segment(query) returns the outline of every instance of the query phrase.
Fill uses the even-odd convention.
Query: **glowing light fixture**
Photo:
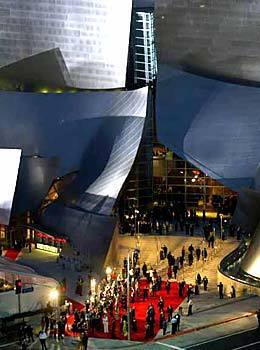
[[[109,275],[112,273],[112,268],[108,266],[106,269],[106,274]]]
[[[50,299],[53,301],[58,299],[59,295],[59,293],[57,289],[53,289],[53,291],[52,289],[49,295]]]

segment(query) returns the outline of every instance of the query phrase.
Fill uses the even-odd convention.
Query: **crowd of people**
[[[183,246],[179,256],[175,257],[169,250],[166,245],[162,245],[160,252],[160,260],[167,259],[168,263],[167,279],[164,283],[160,274],[153,268],[144,262],[140,267],[140,250],[136,248],[133,252],[128,265],[128,259],[124,257],[122,273],[117,275],[113,271],[110,277],[101,281],[99,295],[90,295],[85,304],[85,309],[80,311],[74,310],[74,321],[72,328],[72,333],[82,333],[87,332],[92,335],[102,332],[106,334],[110,334],[112,338],[121,337],[126,338],[128,334],[127,309],[127,272],[129,267],[130,301],[132,305],[130,312],[130,331],[135,332],[140,331],[140,326],[136,318],[136,311],[133,305],[136,301],[149,301],[150,297],[159,296],[158,312],[152,302],[148,304],[146,314],[144,332],[144,337],[147,339],[155,335],[155,328],[158,327],[163,330],[163,334],[166,334],[168,324],[171,323],[171,330],[172,334],[179,330],[182,310],[174,310],[172,305],[165,305],[164,300],[159,294],[163,287],[168,296],[171,292],[172,278],[178,279],[178,294],[181,299],[187,296],[188,308],[188,315],[192,315],[192,307],[193,303],[191,295],[198,295],[200,286],[203,285],[204,290],[207,291],[208,285],[208,279],[205,275],[203,279],[198,272],[195,286],[191,285],[187,286],[184,280],[178,277],[178,274],[184,265],[185,260],[190,267],[195,259],[199,260],[202,259],[207,260],[208,253],[206,248],[194,247],[191,243],[187,249]],[[117,330],[117,320],[120,320],[120,326]],[[156,321],[156,311],[159,316],[159,321]]]
[[[207,240],[207,235],[214,230],[215,233],[220,231],[222,227],[222,231],[221,238],[225,239],[228,235],[232,237],[237,237],[237,240],[241,240],[243,237],[247,236],[247,232],[243,229],[241,225],[230,224],[228,219],[221,220],[221,216],[218,212],[216,218],[207,218],[205,210],[202,211],[202,218],[198,217],[196,210],[192,209],[187,210],[182,202],[172,203],[167,203],[165,202],[160,205],[154,205],[151,210],[141,211],[134,208],[129,208],[128,212],[121,215],[120,226],[120,230],[121,234],[129,233],[133,235],[138,232],[139,233],[146,234],[155,233],[160,235],[164,234],[168,234],[171,232],[182,232],[192,236],[196,233],[203,235]]]

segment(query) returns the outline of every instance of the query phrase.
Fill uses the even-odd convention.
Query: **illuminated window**
[[[5,234],[6,230],[5,232],[5,226],[4,225],[0,225],[0,239],[5,239]]]

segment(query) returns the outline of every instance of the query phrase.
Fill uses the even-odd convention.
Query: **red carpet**
[[[131,332],[131,340],[139,341],[143,341],[145,337],[145,333],[146,313],[148,305],[153,304],[155,311],[155,317],[156,321],[155,326],[155,335],[159,330],[159,318],[158,301],[160,296],[162,296],[164,300],[164,307],[165,311],[170,303],[175,311],[184,299],[184,297],[180,298],[178,295],[178,282],[171,282],[171,290],[168,296],[165,289],[165,282],[162,282],[162,291],[157,291],[155,297],[149,296],[148,300],[143,301],[142,297],[136,300],[135,303],[131,304],[131,307],[135,307],[136,312],[137,328],[137,332]],[[95,331],[93,335],[92,331],[88,334],[92,337],[103,338],[111,338],[111,333],[106,334],[102,331]],[[120,319],[116,321],[116,329],[115,333],[117,339],[125,339],[122,334],[120,328]],[[147,285],[146,280],[142,280],[139,284],[140,289],[142,294],[144,286]],[[74,316],[70,315],[68,318],[68,324],[70,328],[74,320]],[[78,310],[82,309],[82,304],[76,303],[72,300],[71,301]],[[120,317],[126,313],[121,307],[120,310],[119,315]],[[111,317],[109,320],[109,330],[111,330]],[[72,335],[72,332],[68,332],[68,335]],[[165,313],[166,317],[167,315],[166,311]],[[103,330],[103,324],[102,327]]]
[[[5,254],[5,258],[6,257],[10,259],[15,261],[17,258],[20,252],[21,251],[11,248],[9,250],[8,248]]]

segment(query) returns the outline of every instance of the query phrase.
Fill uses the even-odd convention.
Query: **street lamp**
[[[220,237],[222,241],[223,238],[223,214],[220,214]]]
[[[111,279],[112,269],[109,265],[106,269],[107,280],[109,283]]]
[[[127,315],[128,333],[128,338],[129,342],[131,340],[130,329],[131,324],[130,319],[130,258],[129,253],[128,251],[127,262]]]
[[[59,304],[59,291],[56,289],[52,289],[50,292],[49,297],[52,302],[54,308],[56,308],[57,313],[57,317],[58,319],[60,315]]]
[[[91,294],[94,295],[96,294],[96,279],[95,278],[91,278],[90,283]]]

